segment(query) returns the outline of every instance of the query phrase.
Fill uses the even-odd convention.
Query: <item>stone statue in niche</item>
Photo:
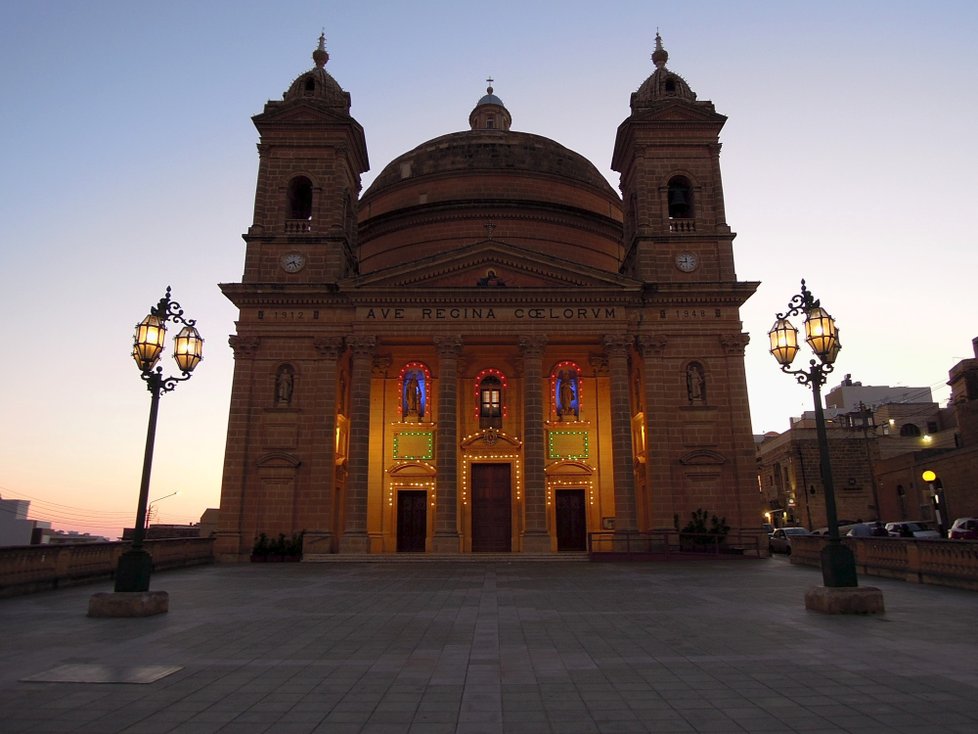
[[[421,386],[416,372],[410,372],[405,380],[402,411],[402,419],[406,421],[410,419],[419,420],[423,417],[423,406]]]
[[[288,365],[283,365],[279,369],[276,375],[275,386],[275,405],[290,405],[293,396],[294,384],[294,371],[292,367]]]
[[[688,400],[690,404],[706,403],[706,383],[704,370],[701,364],[697,362],[691,362],[686,369],[686,377]]]
[[[557,412],[562,421],[566,421],[577,420],[577,415],[576,399],[577,393],[577,378],[575,370],[561,370],[558,374],[557,397]]]

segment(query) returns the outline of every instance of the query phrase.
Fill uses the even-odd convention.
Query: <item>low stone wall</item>
[[[0,548],[0,597],[19,595],[112,577],[118,564],[119,556],[129,547],[129,543],[108,542],[104,543],[17,546]],[[155,571],[195,565],[214,563],[213,538],[175,538],[144,541],[144,546],[153,558],[153,566]]]
[[[885,538],[847,538],[842,540],[854,553],[858,573],[862,575],[886,577],[917,583],[933,584],[978,591],[978,541],[933,539]],[[792,537],[791,563],[816,566],[820,565],[819,554],[827,539],[821,536]]]

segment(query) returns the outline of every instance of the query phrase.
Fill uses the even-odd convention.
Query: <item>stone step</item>
[[[590,556],[585,552],[562,552],[560,553],[470,553],[448,554],[418,553],[347,554],[303,554],[302,563],[513,563],[536,562],[587,562]]]

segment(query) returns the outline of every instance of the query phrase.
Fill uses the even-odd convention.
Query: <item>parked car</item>
[[[803,527],[785,527],[774,530],[769,539],[769,553],[780,553],[791,554],[791,541],[792,537],[805,536],[810,535],[809,531]]]
[[[852,525],[846,534],[849,537],[888,537],[889,533],[883,524],[877,521],[859,523]]]
[[[939,532],[931,526],[926,523],[918,521],[903,521],[899,522],[891,522],[886,524],[886,529],[891,537],[920,538],[940,538],[941,536]]]
[[[838,531],[840,536],[846,536],[852,527],[857,524],[857,521],[845,519],[840,519],[837,523]],[[811,535],[829,535],[829,531],[828,527],[822,527],[811,531]]]
[[[955,520],[950,529],[948,535],[949,539],[957,539],[978,540],[978,518],[970,517],[962,517]]]

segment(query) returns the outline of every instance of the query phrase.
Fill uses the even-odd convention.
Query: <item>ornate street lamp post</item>
[[[132,355],[151,394],[151,402],[137,512],[131,546],[120,558],[115,579],[115,592],[143,592],[148,591],[153,560],[143,546],[147,509],[147,505],[160,395],[174,389],[178,382],[188,380],[201,360],[203,340],[195,327],[195,320],[185,318],[182,306],[170,298],[171,290],[168,286],[165,294],[145,318],[136,326]],[[173,356],[180,371],[180,376],[163,376],[163,366],[157,366],[163,351],[168,321],[185,325],[173,339]]]
[[[817,439],[824,492],[829,541],[822,550],[820,558],[824,585],[828,587],[857,587],[857,581],[854,556],[851,550],[840,542],[834,488],[820,388],[826,381],[826,376],[833,371],[833,365],[841,348],[838,329],[833,318],[812,295],[802,279],[800,293],[792,297],[786,312],[777,314],[775,323],[769,332],[770,352],[781,365],[782,371],[795,377],[799,384],[810,386],[813,391]],[[805,340],[818,359],[811,359],[807,369],[791,369],[791,364],[799,350],[798,331],[787,318],[804,314]]]

